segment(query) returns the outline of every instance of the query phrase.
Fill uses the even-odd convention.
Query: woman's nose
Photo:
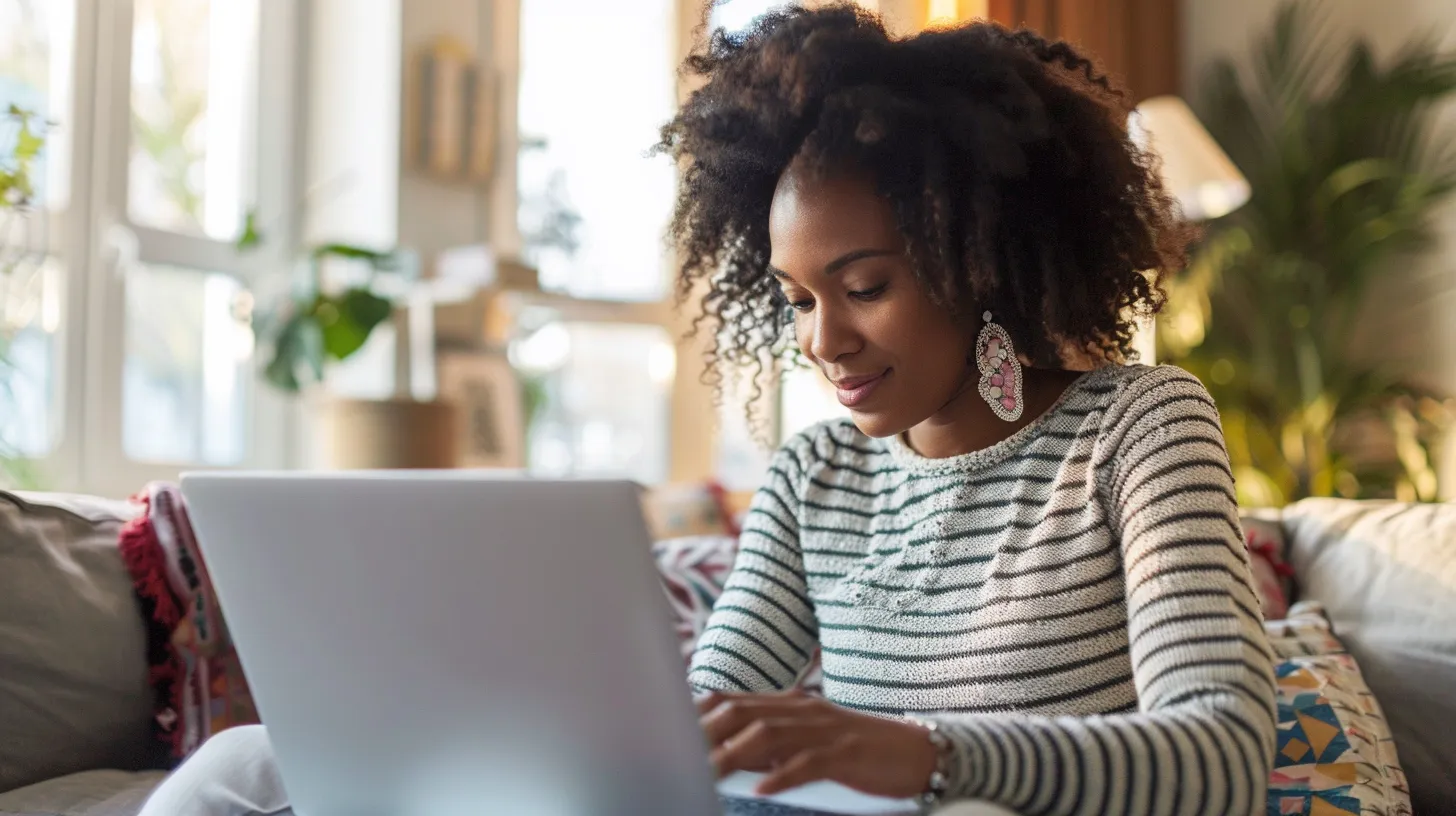
[[[841,309],[820,305],[808,316],[808,342],[804,343],[801,336],[801,347],[806,348],[813,357],[822,362],[831,362],[859,350],[863,345],[862,340],[852,323]]]

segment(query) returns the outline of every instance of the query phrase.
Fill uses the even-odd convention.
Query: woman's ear
[[[976,365],[975,357],[977,338],[982,325],[979,312],[975,312],[963,321],[965,328],[961,336],[965,358],[969,364]]]

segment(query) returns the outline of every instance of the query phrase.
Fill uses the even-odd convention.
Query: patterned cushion
[[[119,551],[132,577],[148,627],[148,655],[157,696],[156,726],[159,738],[167,744],[176,760],[185,759],[213,735],[234,726],[258,723],[259,719],[237,654],[232,644],[180,490],[175,484],[157,482],[150,484],[135,500],[142,510],[119,533]]]
[[[1341,654],[1347,652],[1344,646],[1332,633],[1330,623],[1321,604],[1315,601],[1301,601],[1290,608],[1288,616],[1283,619],[1265,621],[1265,630],[1276,656],[1282,659],[1330,654]]]
[[[708,535],[685,537],[659,541],[653,545],[653,553],[675,616],[675,624],[685,662],[690,660],[696,643],[706,625],[714,604],[721,594],[737,553],[737,538],[725,535]],[[800,686],[809,693],[819,693],[823,688],[817,653],[800,680]]]
[[[1320,600],[1328,613],[1333,630],[1359,663],[1366,682],[1380,700],[1410,782],[1413,809],[1420,814],[1456,814],[1456,665],[1456,514],[1456,502],[1416,504],[1394,502],[1306,499],[1285,509],[1282,515],[1289,539],[1289,561],[1297,569],[1300,597]]]
[[[1273,816],[1296,814],[1385,814],[1389,816],[1409,816],[1412,812],[1409,789],[1389,729],[1378,703],[1370,692],[1353,657],[1346,653],[1289,658],[1276,666],[1278,710],[1278,732],[1274,772],[1270,776],[1267,813]]]
[[[1293,572],[1286,560],[1287,542],[1282,524],[1277,518],[1260,513],[1242,515],[1240,520],[1250,557],[1254,586],[1260,600],[1265,621],[1285,618],[1289,609]]]
[[[675,617],[675,625],[684,659],[690,659],[696,643],[706,625],[714,604],[721,593],[737,552],[737,539],[725,534],[674,538],[658,541],[653,546],[653,554]]]

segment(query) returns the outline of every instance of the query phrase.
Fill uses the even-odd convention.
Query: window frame
[[[654,301],[630,301],[587,298],[552,292],[512,292],[503,294],[508,312],[515,313],[521,308],[550,309],[556,321],[567,323],[614,323],[662,327],[674,344],[676,366],[668,396],[667,483],[699,481],[715,478],[718,426],[716,419],[705,429],[702,417],[716,417],[711,391],[699,378],[703,345],[687,337],[691,321],[674,307],[675,252],[664,248],[663,265],[667,278],[662,299]],[[518,118],[518,80],[521,68],[521,3],[531,0],[508,0],[494,5],[494,60],[506,92],[501,95],[499,146],[506,158],[492,182],[490,240],[504,256],[518,255],[523,247],[518,220],[518,184],[516,162],[521,146]],[[680,105],[689,91],[677,69],[691,51],[702,8],[699,0],[675,0],[674,7],[672,62],[663,68],[677,79],[677,100]]]
[[[60,369],[55,396],[60,431],[50,454],[35,461],[47,487],[118,497],[131,495],[149,481],[176,479],[180,471],[202,464],[138,462],[126,456],[123,435],[123,368],[125,359],[126,265],[131,262],[171,265],[233,275],[247,288],[288,269],[297,245],[303,66],[304,5],[288,0],[259,0],[259,42],[270,44],[266,59],[257,59],[256,204],[262,223],[279,225],[264,246],[246,256],[236,253],[229,242],[135,226],[127,215],[131,135],[131,54],[135,0],[76,0],[70,109],[62,125],[70,130],[70,188],[67,206],[50,214],[49,249],[64,269],[61,291],[62,318],[54,357]],[[277,468],[296,466],[297,406],[255,378],[249,396],[249,423],[244,467]]]
[[[90,247],[88,186],[92,140],[78,136],[93,131],[93,106],[89,104],[95,83],[95,56],[97,32],[96,9],[104,0],[74,0],[71,51],[72,74],[65,120],[58,124],[71,132],[65,144],[69,151],[69,186],[64,207],[53,210],[47,206],[46,253],[61,265],[60,293],[61,319],[53,341],[52,363],[60,368],[52,394],[52,416],[60,426],[48,454],[33,461],[47,481],[66,486],[78,486],[82,465],[84,410],[84,381],[83,360],[86,287],[85,283]]]

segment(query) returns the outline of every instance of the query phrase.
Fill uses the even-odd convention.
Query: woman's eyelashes
[[[855,300],[863,302],[873,301],[882,295],[888,288],[888,284],[881,284],[870,288],[848,291],[847,296]],[[786,291],[784,295],[789,304],[795,311],[806,312],[812,310],[814,303],[812,298],[799,293]]]

